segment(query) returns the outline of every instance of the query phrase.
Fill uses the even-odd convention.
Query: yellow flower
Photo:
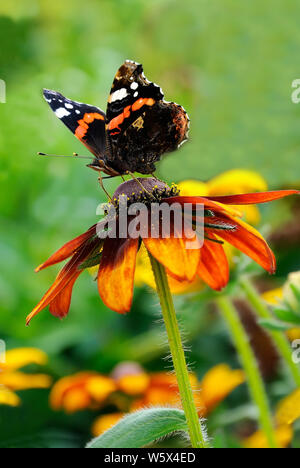
[[[278,425],[289,425],[293,424],[296,420],[300,418],[300,387],[287,397],[282,400],[279,404],[277,408],[276,415],[276,421]]]
[[[195,180],[186,180],[179,183],[178,186],[181,196],[192,196],[199,195],[203,197],[225,195],[233,195],[241,193],[267,190],[267,185],[264,179],[258,173],[251,171],[238,169],[225,172],[207,182],[203,182]],[[145,284],[155,290],[155,283],[146,249],[142,245],[137,256],[137,262],[135,276],[135,282],[137,286],[141,286]],[[197,277],[194,282],[178,281],[170,276],[168,276],[171,292],[175,294],[189,293],[201,290],[206,285]],[[238,211],[243,214],[246,220],[251,224],[258,224],[260,220],[260,216],[258,208],[253,205],[246,205],[244,206],[238,206]],[[228,260],[232,264],[235,249],[226,241],[223,246]],[[237,207],[231,206],[235,213]]]
[[[277,443],[280,448],[284,448],[288,447],[292,440],[293,436],[293,429],[292,425],[296,420],[300,418],[300,390],[299,388],[278,403],[276,411],[275,418]],[[243,446],[246,448],[270,448],[264,434],[262,431],[258,431],[251,436],[243,441]]]
[[[281,301],[283,298],[283,288],[281,287],[279,288],[274,289],[264,292],[262,295],[262,297],[268,304],[273,305],[278,305]]]
[[[16,348],[5,353],[5,362],[0,362],[0,405],[3,404],[11,406],[18,406],[21,402],[19,396],[14,392],[16,391],[35,388],[48,388],[51,384],[51,379],[48,375],[42,374],[31,374],[18,371],[21,368],[29,364],[45,365],[47,362],[47,355],[41,350],[34,348]]]

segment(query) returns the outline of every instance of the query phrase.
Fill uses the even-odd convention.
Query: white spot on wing
[[[65,106],[67,109],[73,109],[74,107],[72,104],[68,103],[66,103]]]
[[[138,83],[137,82],[133,82],[130,86],[131,89],[136,90],[138,87]]]
[[[136,91],[133,96],[136,97],[138,96],[138,92]]]
[[[114,102],[118,100],[122,100],[124,98],[128,95],[126,88],[122,88],[112,93],[111,97],[111,101],[109,102]]]
[[[80,114],[80,111],[79,110],[75,110],[76,114]]]
[[[70,115],[70,112],[65,109],[66,108],[60,107],[62,108],[58,108],[55,112],[56,116],[61,119],[64,117],[66,117]]]

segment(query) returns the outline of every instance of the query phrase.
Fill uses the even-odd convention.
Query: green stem
[[[207,448],[208,446],[205,435],[205,430],[202,429],[195,404],[193,393],[190,381],[182,343],[175,311],[167,277],[164,267],[149,253],[151,263],[162,310],[162,313],[166,328],[170,348],[174,367],[178,384],[179,391],[182,404],[185,414],[191,442],[193,448]]]
[[[291,349],[290,345],[286,336],[283,332],[279,331],[269,331],[269,333],[276,345],[281,354],[282,357],[289,369],[298,388],[300,385],[300,370],[297,364],[293,362]],[[240,280],[240,284],[247,297],[253,308],[259,317],[263,319],[273,319],[273,315],[264,302],[252,284],[248,279],[244,277]]]
[[[264,384],[258,368],[256,359],[253,351],[249,343],[248,337],[240,319],[239,314],[229,299],[225,296],[222,296],[216,301],[228,326],[232,335],[234,342],[242,363],[246,375],[250,393],[259,410],[259,418],[260,426],[266,436],[270,448],[277,448],[276,438],[272,420],[272,417]]]

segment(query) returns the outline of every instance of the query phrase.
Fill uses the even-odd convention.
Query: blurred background
[[[96,370],[107,375],[121,361],[136,361],[149,372],[165,369],[166,344],[160,330],[158,301],[147,286],[136,288],[133,310],[125,317],[108,310],[99,299],[96,286],[88,274],[83,274],[75,288],[70,314],[61,322],[44,310],[26,329],[25,318],[55,278],[56,266],[36,276],[33,269],[65,242],[79,234],[96,222],[96,206],[105,199],[97,181],[97,174],[85,167],[85,160],[36,157],[38,151],[61,154],[88,154],[86,150],[58,120],[42,98],[42,87],[57,90],[72,99],[93,104],[104,109],[115,72],[126,58],[143,63],[146,77],[162,86],[167,100],[174,100],[185,107],[191,119],[190,141],[177,152],[166,156],[158,166],[158,176],[170,182],[193,178],[205,181],[225,171],[238,168],[254,170],[264,177],[270,188],[300,187],[300,135],[299,126],[300,106],[291,102],[292,81],[300,77],[299,59],[300,37],[299,26],[300,4],[292,0],[274,0],[272,4],[258,0],[212,2],[208,0],[154,0],[150,2],[139,0],[65,0],[61,2],[46,0],[11,0],[0,4],[0,78],[6,82],[6,103],[0,104],[0,205],[1,227],[0,250],[0,338],[5,341],[8,349],[27,346],[41,348],[50,358],[44,371],[55,379],[83,370]],[[50,411],[48,404],[48,390],[29,390],[22,393],[22,405],[18,408],[0,407],[0,446],[82,446],[90,437],[90,426],[96,414],[91,411],[78,412],[73,415]],[[189,357],[200,379],[213,366],[223,361],[237,368],[239,364],[224,325],[209,305],[179,296],[175,302],[192,351]],[[300,269],[299,238],[300,227],[290,217],[295,212],[299,223],[299,209],[289,203],[279,202],[263,209],[262,230],[273,235],[275,249],[280,261],[274,287],[281,284],[288,272]],[[223,405],[224,412],[247,402],[247,389],[241,386]],[[228,445],[236,443],[233,435],[226,435],[221,423],[218,438]],[[280,380],[272,386],[275,400],[280,396]],[[120,181],[116,179],[105,182],[111,193]],[[291,229],[284,230],[286,222]]]

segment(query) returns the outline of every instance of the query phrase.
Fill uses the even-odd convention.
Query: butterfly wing
[[[97,107],[73,101],[65,97],[61,94],[57,92],[45,89],[43,93],[45,99],[55,114],[71,131],[91,152],[98,160],[102,160],[106,148],[105,125],[105,113]]]
[[[157,102],[162,100],[164,96],[160,87],[154,83],[148,81],[144,75],[142,65],[128,60],[119,68],[115,76],[108,101],[106,116],[106,127],[112,146],[117,145],[119,138],[132,123],[148,108],[152,106]]]

